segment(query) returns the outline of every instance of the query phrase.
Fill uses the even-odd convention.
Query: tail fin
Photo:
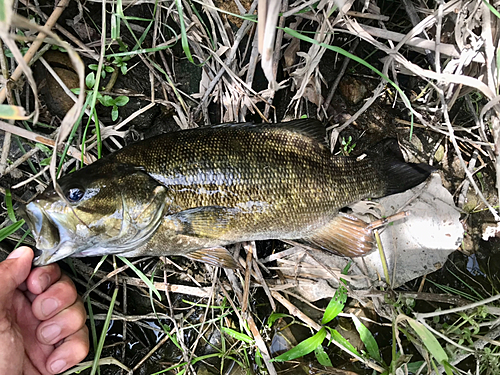
[[[377,154],[380,162],[379,168],[382,180],[386,183],[385,195],[389,195],[402,192],[414,187],[426,180],[431,173],[437,169],[424,163],[406,163],[400,149],[396,139],[388,139],[378,143],[370,153]],[[380,160],[380,154],[383,157]]]
[[[386,163],[381,172],[383,173],[386,180],[386,195],[396,194],[410,189],[425,181],[431,173],[436,170],[432,166],[422,163],[417,164],[413,163],[407,163],[393,160]]]

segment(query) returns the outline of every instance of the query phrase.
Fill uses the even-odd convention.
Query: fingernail
[[[59,336],[61,332],[61,328],[56,324],[52,324],[45,327],[41,329],[41,335],[46,343],[48,343],[52,342],[55,338]]]
[[[52,314],[58,307],[58,303],[55,299],[51,298],[49,298],[42,301],[41,305],[41,309],[42,313],[44,316],[48,316]]]
[[[61,359],[53,362],[50,367],[52,372],[54,373],[58,373],[62,371],[66,366],[66,361]]]
[[[25,247],[19,247],[8,255],[7,259],[15,259],[20,257],[26,252],[27,248]]]
[[[51,282],[51,279],[49,274],[45,273],[39,277],[39,281],[40,287],[42,292],[46,290],[49,286]]]

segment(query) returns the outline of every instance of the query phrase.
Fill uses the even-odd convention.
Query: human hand
[[[88,328],[85,326],[86,314],[83,303],[77,294],[74,284],[67,276],[62,274],[58,264],[53,264],[31,270],[33,251],[27,247],[20,247],[9,255],[7,259],[0,263],[0,375],[46,375],[59,373],[75,365],[84,359],[89,350]]]

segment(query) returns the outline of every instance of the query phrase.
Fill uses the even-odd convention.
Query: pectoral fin
[[[213,247],[211,248],[201,249],[190,253],[185,256],[195,261],[198,261],[206,263],[210,265],[233,269],[240,268],[236,261],[233,257],[228,250],[222,247]]]
[[[367,223],[355,217],[343,214],[339,214],[329,223],[317,231],[310,237],[304,238],[303,241],[311,244],[327,251],[337,254],[349,257],[354,257],[361,256],[372,250],[374,242],[374,237],[371,228]]]
[[[171,216],[176,223],[176,230],[178,234],[197,237],[212,238],[220,238],[223,233],[227,230],[227,227],[231,220],[238,211],[234,208],[230,208],[217,206],[210,206],[206,207],[198,207],[182,211]]]

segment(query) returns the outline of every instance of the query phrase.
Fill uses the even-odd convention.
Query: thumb
[[[20,286],[27,278],[31,270],[31,266],[34,255],[32,249],[28,248],[30,247],[22,246],[10,253],[6,260],[0,263],[0,306],[5,305],[4,303],[8,301],[12,292]]]

